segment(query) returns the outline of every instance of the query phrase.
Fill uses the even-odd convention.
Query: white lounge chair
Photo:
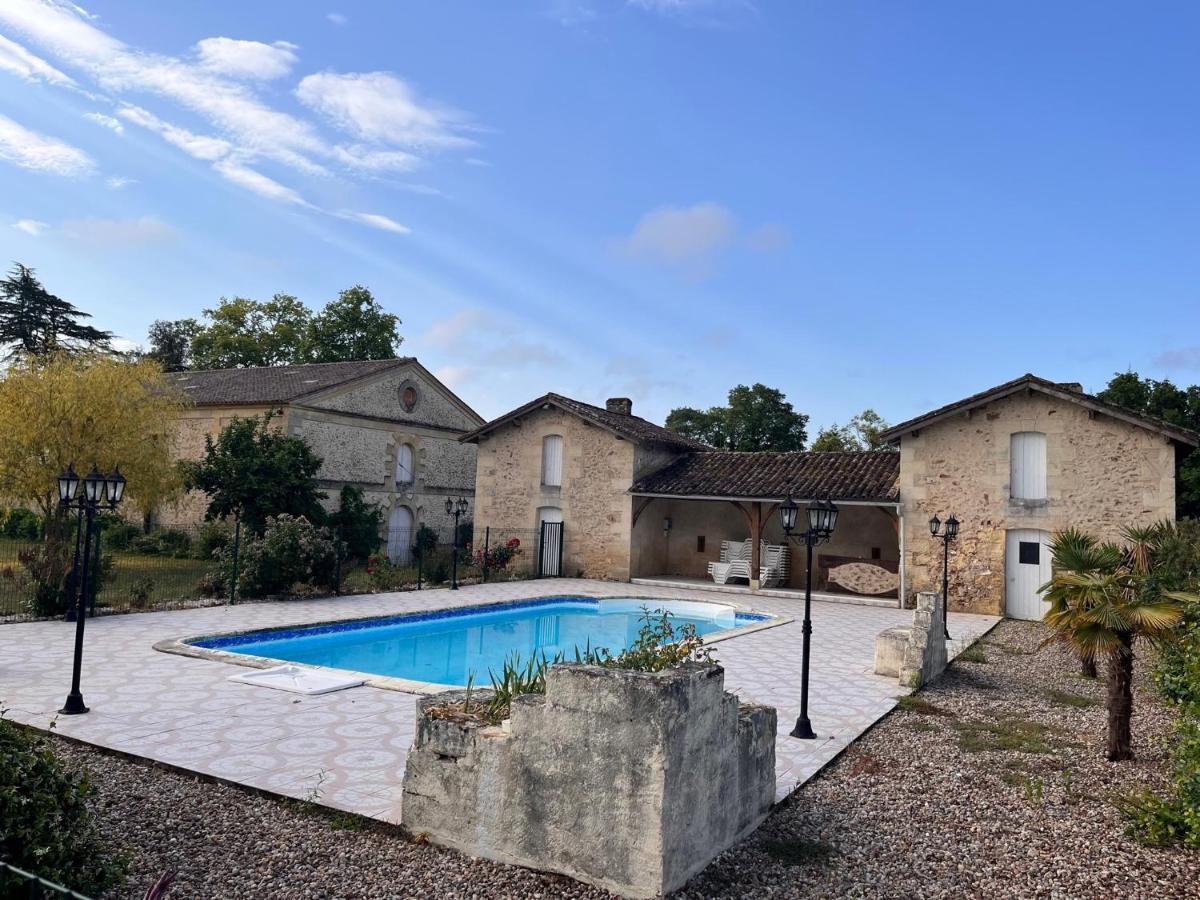
[[[749,582],[751,575],[751,556],[752,546],[750,540],[740,542],[722,541],[719,561],[708,563],[708,573],[716,584],[725,584],[732,578],[743,579]]]
[[[760,554],[760,587],[775,587],[787,582],[790,572],[790,548],[785,545],[768,545],[764,544]]]

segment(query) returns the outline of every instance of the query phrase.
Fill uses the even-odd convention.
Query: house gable
[[[478,428],[484,421],[468,405],[414,359],[404,365],[292,401],[293,405],[302,407],[459,432]]]

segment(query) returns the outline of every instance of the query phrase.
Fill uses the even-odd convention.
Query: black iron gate
[[[542,521],[540,529],[540,536],[537,573],[538,577],[559,577],[562,573],[563,545],[564,526],[562,522]]]

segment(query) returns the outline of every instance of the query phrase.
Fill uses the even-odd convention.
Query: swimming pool
[[[188,640],[190,646],[282,661],[321,666],[439,685],[465,685],[471,672],[477,685],[487,686],[489,671],[499,671],[505,659],[517,653],[524,661],[536,654],[552,658],[559,653],[572,660],[576,647],[606,648],[615,655],[634,642],[642,625],[643,607],[668,610],[676,629],[687,623],[695,624],[698,635],[707,635],[766,622],[773,616],[746,612],[724,604],[692,601],[555,597],[484,607],[450,609],[404,615]]]

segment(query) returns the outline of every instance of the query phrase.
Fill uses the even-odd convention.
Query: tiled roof
[[[707,445],[664,428],[638,416],[615,412],[553,393],[549,393],[487,423],[482,427],[463,436],[460,441],[471,442],[508,422],[521,417],[536,409],[546,406],[556,407],[580,417],[634,442],[644,444],[652,444],[674,448],[684,451],[708,449]]]
[[[1193,447],[1200,446],[1200,433],[1159,419],[1132,411],[1083,392],[1077,384],[1059,383],[1028,373],[1013,380],[893,426],[881,434],[883,440],[893,442],[901,439],[903,435],[917,430],[950,415],[968,410],[1025,390],[1030,390],[1083,406],[1096,412],[1160,433],[1177,442]]]
[[[407,358],[377,360],[176,372],[168,375],[196,405],[225,405],[283,403],[400,366],[413,363],[415,359]]]
[[[899,453],[892,451],[853,452],[752,452],[710,451],[691,454],[636,482],[630,490],[632,494],[753,499],[781,499],[789,495],[798,500],[824,499],[893,502],[898,500]]]

